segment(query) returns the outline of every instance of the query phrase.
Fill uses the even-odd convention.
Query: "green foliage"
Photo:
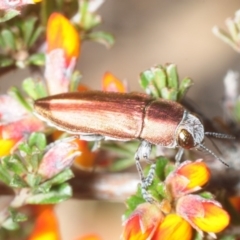
[[[43,179],[38,173],[38,169],[46,150],[46,138],[44,134],[35,132],[30,135],[27,142],[24,142],[20,144],[14,154],[1,158],[0,167],[0,180],[2,181],[11,188],[17,190],[16,193],[15,199],[10,206],[8,213],[8,217],[2,226],[12,230],[18,227],[17,223],[26,220],[26,216],[17,211],[18,208],[26,204],[55,204],[63,201],[71,197],[72,193],[71,187],[66,182],[74,176],[70,169],[66,169],[49,179]]]
[[[140,74],[140,84],[141,86],[146,92],[154,97],[158,98],[162,98],[175,101],[181,101],[181,100],[184,96],[193,83],[191,79],[189,78],[184,78],[180,84],[176,65],[172,64],[167,64],[165,67],[160,65],[155,67],[153,67],[145,71]]]

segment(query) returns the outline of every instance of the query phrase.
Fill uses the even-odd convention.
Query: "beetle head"
[[[184,111],[183,119],[182,120],[178,126],[176,133],[176,145],[183,149],[199,149],[204,151],[212,155],[213,156],[225,165],[228,166],[228,164],[226,163],[213,152],[206,147],[203,143],[205,135],[217,138],[234,139],[234,137],[224,134],[219,133],[209,132],[204,133],[204,127],[200,120],[195,116],[191,114],[186,111]]]

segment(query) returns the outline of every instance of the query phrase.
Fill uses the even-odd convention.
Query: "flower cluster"
[[[201,195],[193,193],[201,189],[201,187],[209,181],[210,176],[210,172],[207,166],[200,160],[195,161],[197,162],[186,161],[180,165],[167,176],[164,182],[160,182],[155,186],[158,191],[158,195],[153,204],[147,202],[141,203],[124,219],[124,231],[122,237],[125,240],[135,240],[133,239],[144,240],[170,239],[172,240],[183,239],[188,240],[192,239],[194,229],[201,235],[203,235],[203,230],[215,238],[215,233],[219,233],[228,226],[230,219],[228,214],[222,207],[220,203],[213,199],[209,194]]]

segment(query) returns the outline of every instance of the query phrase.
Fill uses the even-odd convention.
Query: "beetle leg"
[[[135,153],[136,166],[141,179],[143,182],[144,178],[142,168],[140,162],[141,159],[143,159],[147,161],[149,160],[150,152],[151,154],[151,149],[152,145],[148,142],[146,141],[142,141],[137,150],[136,155]]]
[[[152,164],[148,173],[147,177],[144,177],[143,171],[139,160],[144,159],[145,161],[149,161],[152,145],[148,142],[146,141],[142,141],[135,155],[136,165],[141,181],[141,191],[144,199],[148,202],[153,203],[154,201],[151,195],[148,193],[147,188],[152,184],[155,172],[156,163]]]
[[[91,151],[93,152],[100,148],[101,142],[102,139],[103,141],[105,137],[101,135],[97,134],[91,134],[87,135],[79,135],[79,139],[87,141],[94,141],[93,147],[92,147]]]
[[[184,149],[180,147],[178,150],[178,151],[175,157],[176,164],[179,164],[181,159],[184,152]]]

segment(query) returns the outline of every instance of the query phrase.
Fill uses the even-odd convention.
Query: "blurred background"
[[[235,11],[240,8],[239,1],[235,0],[227,1],[221,0],[122,0],[106,0],[98,12],[103,17],[104,23],[101,28],[113,34],[116,39],[116,43],[112,49],[107,50],[101,45],[91,42],[83,43],[78,69],[83,73],[83,83],[94,89],[100,89],[102,76],[106,71],[110,71],[120,79],[128,81],[131,91],[141,91],[138,81],[139,72],[157,64],[173,63],[177,64],[181,79],[187,75],[194,80],[194,85],[187,95],[196,106],[210,118],[221,114],[221,99],[223,95],[223,78],[229,69],[239,70],[240,56],[212,34],[212,28],[216,25],[225,28],[224,22],[226,18],[234,16]],[[57,206],[56,210],[60,220],[60,228],[62,232],[63,240],[69,240],[82,234],[90,233],[97,233],[105,240],[118,240],[121,233],[121,216],[125,209],[123,203],[69,200]],[[0,91],[5,91],[9,86],[18,85],[30,73],[21,71],[11,73],[1,80]]]

